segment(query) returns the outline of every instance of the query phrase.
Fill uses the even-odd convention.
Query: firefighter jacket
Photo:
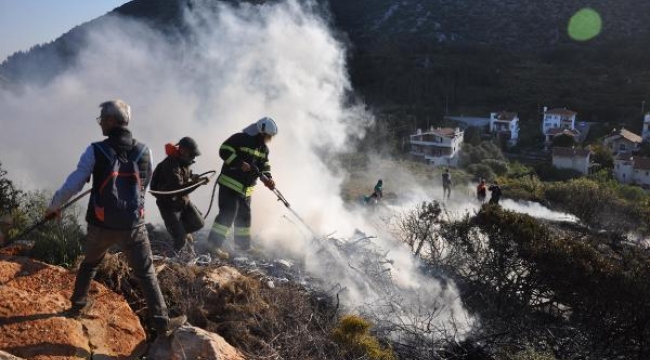
[[[150,186],[152,190],[161,191],[171,191],[184,188],[192,184],[193,175],[189,164],[188,164],[176,156],[172,155],[168,155],[162,162],[158,164],[154,170]],[[189,192],[192,190],[175,195],[169,196],[159,195],[157,203],[161,206],[167,206],[179,210],[189,203]]]
[[[263,141],[262,136],[257,135],[252,136],[242,132],[233,135],[229,138],[221,145],[219,153],[224,162],[221,171],[221,173],[217,181],[222,186],[228,187],[241,195],[245,197],[250,197],[259,174],[255,172],[255,168],[271,179],[271,169],[268,158],[269,150]],[[252,168],[250,172],[243,172],[240,167],[244,161],[250,164]]]

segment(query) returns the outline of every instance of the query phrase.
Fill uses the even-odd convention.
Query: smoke
[[[361,213],[347,210],[339,194],[344,176],[331,171],[324,162],[325,158],[347,150],[350,139],[362,137],[372,118],[361,106],[350,101],[351,88],[347,75],[344,48],[311,6],[289,1],[255,6],[244,4],[235,7],[198,2],[186,15],[186,36],[169,38],[140,23],[114,16],[104,20],[91,30],[87,47],[81,50],[77,65],[50,83],[39,87],[27,87],[21,95],[0,92],[0,118],[3,128],[0,134],[0,149],[3,165],[22,188],[56,190],[75,167],[80,155],[90,142],[101,140],[101,132],[94,120],[98,114],[98,103],[120,97],[132,106],[131,128],[135,137],[152,148],[155,162],[162,161],[164,144],[188,135],[196,139],[203,154],[194,166],[195,173],[221,168],[218,148],[226,138],[263,116],[270,116],[278,122],[279,132],[270,145],[270,158],[276,183],[298,214],[319,234],[336,231],[343,236],[358,228],[372,228]],[[455,287],[421,275],[408,250],[391,242],[389,233],[380,233],[376,246],[390,252],[394,282],[403,290],[404,304],[415,303],[436,309],[436,323],[443,327],[460,318],[465,331],[473,321],[466,315]],[[253,196],[253,237],[280,252],[305,250],[311,245],[305,227],[277,201],[272,193],[260,186]],[[381,293],[360,289],[346,293],[346,300],[353,307],[381,300]],[[211,189],[204,187],[191,195],[201,210],[207,207]],[[148,220],[161,223],[152,198],[148,198]],[[316,258],[309,268],[326,279],[333,269],[319,267]],[[355,281],[348,270],[341,279],[328,279],[345,283],[353,290]],[[396,316],[418,318],[405,310]],[[211,213],[208,225],[216,214]]]

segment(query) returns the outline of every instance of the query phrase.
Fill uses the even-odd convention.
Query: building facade
[[[635,157],[626,153],[618,155],[615,159],[614,174],[616,179],[620,182],[626,184],[639,185],[646,189],[650,189],[650,158],[642,157]]]
[[[619,130],[615,129],[612,133],[603,140],[603,145],[604,145],[611,149],[613,154],[630,154],[639,150],[641,145],[643,141],[642,137],[627,130],[623,128]]]
[[[508,146],[513,146],[518,142],[519,128],[519,121],[518,114],[514,112],[508,112],[502,111],[500,112],[494,112],[490,114],[490,132],[507,141]]]
[[[465,133],[458,128],[432,128],[428,131],[424,132],[419,129],[416,134],[410,136],[410,154],[415,158],[435,166],[443,166],[458,167],[458,155],[462,145]]]
[[[544,111],[542,125],[542,133],[546,136],[547,142],[552,140],[552,133],[555,133],[556,135],[566,129],[567,130],[577,133],[579,136],[579,132],[575,126],[575,122],[577,113],[565,108],[548,110],[545,106]]]
[[[570,169],[575,170],[583,174],[588,174],[589,170],[590,162],[591,150],[587,148],[584,149],[580,148],[553,147],[552,154],[552,165],[557,168],[562,169]]]
[[[642,130],[642,135],[641,135],[644,141],[649,142],[650,142],[650,113],[646,113],[644,117],[643,125]]]

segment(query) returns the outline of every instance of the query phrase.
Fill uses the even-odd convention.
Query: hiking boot
[[[88,314],[95,300],[90,299],[84,303],[74,303],[68,310],[64,311],[63,315],[67,317],[77,319],[82,317]]]
[[[217,248],[209,251],[210,254],[220,259],[225,261],[230,259],[230,254],[222,249]]]
[[[179,328],[187,322],[187,317],[184,315],[176,317],[170,319],[166,323],[166,325],[161,327],[156,330],[157,335],[163,337],[168,337],[172,334]]]

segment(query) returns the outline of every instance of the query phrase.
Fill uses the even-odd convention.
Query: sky
[[[27,50],[34,45],[50,42],[75,26],[91,20],[102,15],[129,1],[127,0],[0,0],[0,62],[4,61],[7,57],[17,51]]]

